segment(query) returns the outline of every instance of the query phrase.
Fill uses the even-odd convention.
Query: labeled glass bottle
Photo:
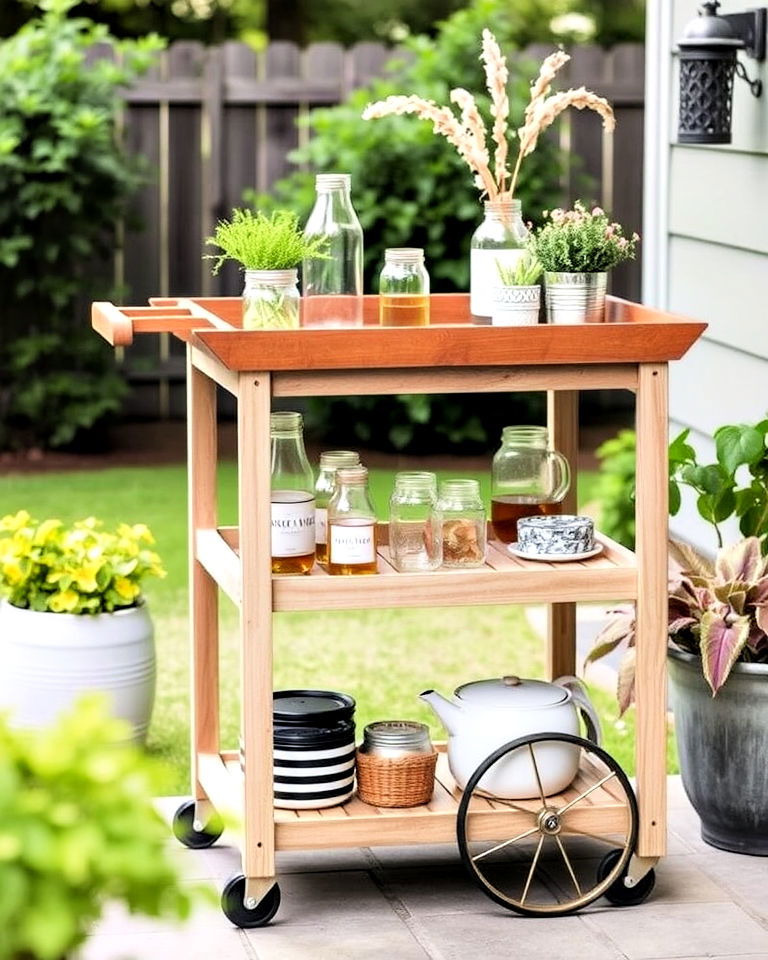
[[[246,270],[242,297],[243,301],[243,329],[248,330],[279,329],[291,329],[299,327],[299,308],[300,300],[297,282],[298,275],[296,268],[283,270]]]
[[[550,448],[547,427],[531,426],[506,426],[502,432],[502,442],[492,461],[492,478],[491,520],[494,534],[498,540],[507,543],[517,542],[517,521],[526,516],[557,514],[562,512],[562,500],[570,487],[570,470],[568,462],[562,454]]]
[[[306,574],[312,569],[315,557],[315,505],[313,473],[305,452],[303,437],[303,419],[300,413],[284,411],[271,413],[271,542],[272,572],[278,574]]]
[[[316,199],[303,233],[308,237],[324,236],[328,238],[329,259],[311,258],[305,259],[302,264],[303,326],[318,327],[359,326],[363,321],[363,231],[350,199],[350,186],[351,178],[349,174],[318,174],[315,179],[316,187]]]
[[[407,471],[396,474],[394,488],[390,500],[389,541],[390,558],[395,569],[401,572],[421,572],[435,570],[442,563],[441,522],[437,504],[437,481],[434,473],[423,471]]]
[[[341,468],[336,469],[336,488],[328,505],[328,573],[332,575],[364,575],[377,573],[376,536],[376,514],[368,490],[368,470],[362,465]]]
[[[487,532],[486,511],[481,497],[479,481],[469,478],[442,480],[439,487],[438,509],[442,519],[441,533],[443,565],[447,567],[470,568],[484,566],[487,543]]]
[[[495,200],[484,202],[485,217],[472,236],[470,248],[470,312],[477,320],[490,322],[498,295],[497,290],[502,284],[498,266],[513,268],[524,253],[528,231],[521,218],[521,205],[519,200]]]
[[[328,504],[336,488],[336,470],[341,467],[357,466],[360,462],[359,456],[355,451],[339,450],[321,452],[319,472],[315,486],[315,529],[316,559],[318,563],[325,564],[328,560],[327,529],[327,510]]]
[[[429,303],[430,281],[424,263],[424,250],[419,248],[390,248],[385,250],[385,263],[379,278],[379,317],[381,325],[405,327],[429,325]]]

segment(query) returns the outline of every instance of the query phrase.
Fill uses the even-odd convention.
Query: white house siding
[[[647,268],[642,295],[647,303],[708,322],[710,328],[685,358],[670,367],[670,436],[690,427],[691,440],[705,463],[715,459],[711,432],[724,423],[753,421],[766,415],[768,408],[768,68],[740,54],[750,77],[760,76],[766,89],[757,100],[742,80],[734,80],[733,143],[726,146],[683,146],[676,143],[678,91],[676,44],[687,22],[697,14],[697,0],[648,0],[646,111],[646,198],[644,242]],[[671,522],[672,532],[710,549],[713,545],[706,525],[698,518],[693,504],[687,503],[680,516]],[[720,13],[744,11],[751,4],[724,0]]]

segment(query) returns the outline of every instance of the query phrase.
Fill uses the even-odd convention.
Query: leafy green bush
[[[127,735],[126,724],[108,717],[98,697],[82,701],[53,728],[37,733],[14,732],[4,717],[0,717],[0,896],[0,960],[61,960],[82,943],[108,900],[121,900],[131,912],[186,919],[200,888],[183,885],[167,851],[169,831],[152,805],[152,797],[159,786],[156,769],[138,748],[120,743]]]
[[[624,429],[598,447],[596,455],[600,461],[600,470],[595,492],[595,498],[599,504],[601,512],[599,526],[601,531],[631,549],[635,547],[635,514],[634,491],[636,468],[636,434],[634,430]]]
[[[124,385],[113,369],[112,352],[91,333],[84,304],[109,293],[110,282],[99,280],[115,242],[114,228],[140,178],[139,162],[126,156],[117,143],[115,120],[120,88],[149,66],[154,52],[162,45],[156,37],[118,43],[105,28],[83,18],[67,18],[75,0],[39,0],[43,13],[0,44],[0,284],[4,296],[0,329],[0,448],[37,445],[58,446],[71,442],[77,434],[118,408]],[[96,56],[112,50],[118,61]]]

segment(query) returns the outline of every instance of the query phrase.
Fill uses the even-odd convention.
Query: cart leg
[[[563,502],[563,513],[576,513],[577,493],[578,421],[578,391],[547,391],[547,419],[551,444],[565,456],[572,469],[571,486]],[[547,674],[551,680],[564,675],[574,675],[576,671],[575,633],[576,625],[576,603],[555,603],[548,606]]]
[[[638,570],[638,597],[636,617],[636,779],[640,818],[637,851],[638,857],[659,857],[666,852],[666,670],[668,570],[667,550],[668,530],[668,377],[666,364],[640,364],[637,397],[636,550]]]
[[[195,531],[201,528],[215,528],[217,521],[216,483],[217,447],[216,402],[216,384],[192,365],[190,350],[187,363],[188,457],[189,570],[191,646],[191,749],[192,795],[196,801],[195,822],[204,825],[209,821],[212,811],[198,777],[198,758],[201,753],[219,754],[219,728],[218,587],[196,558]]]
[[[241,728],[245,751],[243,847],[242,854],[246,901],[261,900],[265,881],[270,880],[266,889],[273,885],[275,870],[273,795],[272,744],[272,595],[270,545],[271,515],[271,488],[269,442],[271,383],[269,374],[240,374],[238,392],[238,449],[240,556],[243,589],[240,620],[241,642]]]

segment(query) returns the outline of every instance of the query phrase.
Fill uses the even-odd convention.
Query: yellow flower
[[[57,519],[49,519],[40,524],[34,536],[33,543],[37,545],[41,545],[50,541],[54,541],[58,539],[58,533],[62,525],[61,521]]]
[[[20,510],[15,515],[9,514],[4,516],[0,521],[0,530],[11,531],[19,530],[31,523],[36,523],[36,521],[32,521],[29,513],[24,510]]]
[[[90,593],[97,591],[98,587],[96,576],[101,567],[100,563],[83,563],[79,568],[75,569],[72,573],[74,583],[81,592]]]
[[[116,577],[114,581],[114,588],[117,594],[124,600],[133,601],[138,595],[140,591],[139,586],[128,579],[124,577]]]
[[[48,601],[49,608],[54,612],[72,612],[78,607],[79,601],[79,596],[73,589],[68,589],[51,595]]]
[[[25,576],[20,562],[15,559],[10,559],[3,563],[1,568],[3,577],[8,584],[12,586],[21,582]]]

